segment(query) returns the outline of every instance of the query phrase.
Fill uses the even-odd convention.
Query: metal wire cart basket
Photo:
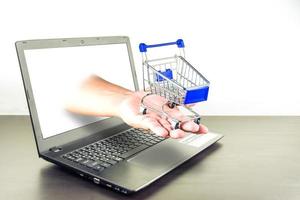
[[[178,39],[177,41],[173,42],[149,45],[142,43],[138,46],[142,54],[143,64],[143,90],[149,93],[141,100],[141,112],[146,115],[147,109],[151,110],[171,120],[172,126],[175,129],[180,127],[180,123],[192,119],[195,123],[200,124],[200,116],[187,105],[207,100],[209,88],[209,81],[185,59],[184,47],[184,43],[182,39]],[[147,57],[147,49],[157,47],[168,46],[170,45],[177,45],[179,51],[179,55],[169,56],[171,57],[158,58],[149,60]],[[182,119],[172,115],[169,108],[173,108],[180,105],[191,113],[187,115]],[[168,101],[162,105],[155,105],[155,102],[147,103],[147,97],[150,95],[158,95],[165,98]]]

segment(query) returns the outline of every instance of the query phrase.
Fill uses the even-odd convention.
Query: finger
[[[199,131],[199,125],[195,123],[192,121],[188,121],[181,123],[181,127],[180,128],[185,131],[189,132],[193,132],[195,133]]]
[[[170,122],[167,120],[163,118],[161,118],[160,117],[159,122],[163,127],[169,131],[173,130],[172,129],[172,126]]]
[[[146,113],[148,114],[143,114],[135,115],[133,120],[132,118],[131,121],[134,121],[135,126],[140,128],[149,129],[148,124],[145,125],[145,123],[143,123],[144,120],[148,118],[152,118],[157,120],[157,121],[161,118],[158,114],[154,113]]]
[[[158,114],[156,113],[148,113],[145,115],[144,116],[151,118],[156,119],[161,125],[162,126],[169,131],[172,130],[172,127],[169,121]]]
[[[185,136],[185,132],[183,130],[179,129],[174,129],[176,130],[171,130],[170,133],[170,137],[173,138],[181,138]]]
[[[208,132],[208,128],[205,126],[201,124],[199,126],[199,131],[198,129],[197,133],[202,134],[204,134]]]
[[[142,118],[144,121],[144,118],[148,118],[146,117],[151,118],[157,120],[163,128],[165,128],[168,132],[172,130],[172,127],[170,123],[167,119],[162,118],[162,117],[155,113],[150,113],[142,116],[144,117]],[[143,128],[149,129],[148,125],[143,125]],[[141,126],[140,124],[139,126]],[[145,127],[146,126],[148,127]]]
[[[169,131],[173,130],[172,129],[171,123],[169,121],[158,114],[156,113],[150,112],[145,115],[145,116],[156,119],[163,127]]]
[[[159,119],[163,117],[163,115],[161,114],[159,114],[148,109],[147,108],[147,112],[146,116],[150,116],[148,117]]]
[[[164,137],[168,136],[168,132],[156,119],[148,117],[147,117],[142,121],[142,125],[148,128],[153,132],[158,135]]]

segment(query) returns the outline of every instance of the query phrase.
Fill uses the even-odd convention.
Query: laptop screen
[[[42,133],[44,139],[59,134],[105,119],[104,117],[95,117],[80,115],[68,112],[66,109],[66,101],[75,90],[79,87],[81,83],[91,75],[96,75],[108,81],[129,89],[134,90],[134,85],[129,57],[126,44],[112,44],[108,45],[83,46],[73,47],[67,47],[40,49],[32,49],[24,51],[33,93],[39,121]]]

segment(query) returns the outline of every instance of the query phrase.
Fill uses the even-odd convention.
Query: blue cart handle
[[[178,39],[178,40],[174,42],[164,43],[149,45],[144,44],[146,43],[140,43],[139,48],[140,52],[147,52],[147,48],[151,48],[165,46],[173,45],[177,45],[178,48],[184,48],[184,43],[182,39]]]

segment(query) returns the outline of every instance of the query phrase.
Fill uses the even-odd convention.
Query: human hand
[[[195,123],[191,120],[185,121],[181,123],[179,129],[174,129],[173,131],[170,121],[170,119],[158,113],[154,112],[147,108],[147,113],[143,115],[140,113],[140,109],[141,101],[142,97],[147,94],[144,92],[135,92],[126,96],[120,104],[119,109],[119,116],[128,124],[136,128],[150,129],[154,133],[163,137],[182,138],[186,132],[192,132],[198,134],[205,133],[209,130],[205,126],[201,124],[199,125]],[[160,96],[156,95],[151,95],[147,97],[147,101],[156,105],[164,105],[167,101],[166,99]],[[175,116],[178,120],[184,118],[184,115],[176,108],[171,109],[170,107],[167,111],[171,116]]]

